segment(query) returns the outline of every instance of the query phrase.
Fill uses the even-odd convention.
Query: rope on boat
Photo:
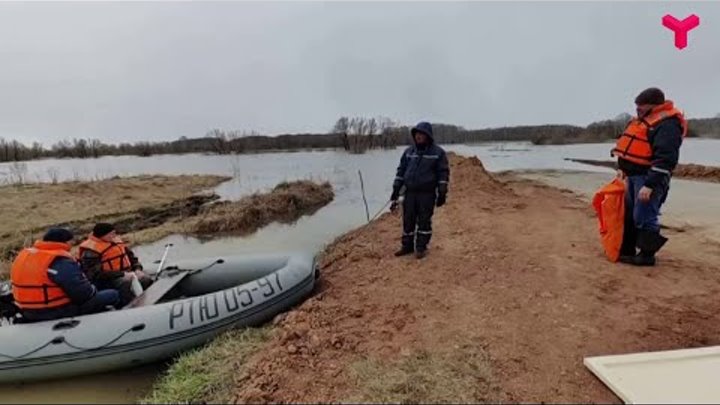
[[[77,346],[67,341],[64,336],[57,336],[46,343],[20,356],[14,356],[0,353],[0,356],[12,360],[19,360],[31,355],[51,345],[64,344],[69,347],[77,350],[81,352],[90,351],[104,348],[109,346],[116,342],[126,335],[131,332],[136,332],[145,329],[145,324],[136,324],[105,344],[94,347],[83,347]]]

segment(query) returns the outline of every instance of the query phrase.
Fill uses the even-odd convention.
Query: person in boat
[[[88,238],[80,244],[78,254],[79,259],[83,269],[93,283],[99,288],[114,288],[120,292],[122,305],[129,303],[135,296],[132,289],[133,276],[137,278],[144,290],[152,284],[152,279],[143,271],[143,267],[135,255],[117,233],[114,225],[107,223],[97,223]]]
[[[119,303],[119,294],[115,289],[99,290],[88,280],[74,256],[70,253],[71,241],[75,238],[71,231],[61,228],[50,228],[41,240],[35,242],[31,247],[23,249],[14,260],[11,269],[11,280],[14,301],[24,320],[30,322],[43,321],[101,312]]]
[[[637,116],[630,121],[625,130],[619,137],[611,155],[617,157],[618,177],[624,180],[626,185],[625,200],[625,222],[619,261],[640,266],[654,266],[656,261],[655,255],[668,240],[660,234],[660,225],[658,219],[661,207],[668,197],[671,175],[678,162],[680,148],[688,128],[683,112],[676,108],[671,100],[666,100],[663,91],[657,88],[648,88],[640,93],[635,100]]]
[[[395,253],[395,257],[414,253],[418,259],[425,257],[428,245],[432,236],[432,218],[435,206],[440,207],[445,204],[448,190],[449,172],[449,166],[446,152],[434,142],[432,126],[427,122],[419,122],[411,131],[414,144],[406,149],[401,157],[393,185],[391,211],[396,211],[401,188],[405,186],[405,195],[403,203],[403,233],[401,241],[401,249]]]

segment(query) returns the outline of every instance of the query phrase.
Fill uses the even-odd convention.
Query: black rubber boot
[[[417,259],[422,259],[426,257],[427,255],[427,251],[425,250],[420,250],[416,252],[415,255]]]
[[[410,248],[404,247],[402,247],[402,248],[394,253],[394,256],[398,257],[407,255],[412,254],[414,250]]]
[[[639,266],[654,266],[656,262],[655,253],[661,249],[668,240],[669,239],[659,234],[659,232],[655,231],[640,230],[638,233],[638,238],[637,245],[641,252],[634,257],[632,264]]]
[[[639,266],[654,266],[656,262],[655,258],[654,253],[651,253],[642,251],[637,255],[635,256],[632,264]]]
[[[636,255],[622,254],[619,257],[618,261],[622,263],[629,264],[635,264],[636,259]]]
[[[659,234],[659,232],[655,231],[639,230],[638,237],[637,246],[640,250],[645,252],[649,254],[654,254],[661,249],[668,240],[669,239]]]
[[[623,233],[623,238],[620,250],[619,262],[632,264],[637,253],[636,244],[637,246],[638,230],[635,225],[631,214],[625,218]]]

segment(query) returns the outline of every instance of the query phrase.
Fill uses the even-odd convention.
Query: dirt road
[[[620,402],[615,396],[582,365],[585,356],[683,348],[720,344],[720,255],[717,243],[704,241],[690,231],[682,233],[665,232],[672,239],[659,255],[659,266],[650,270],[609,263],[603,256],[596,231],[596,220],[588,204],[572,194],[519,177],[503,176],[498,180],[485,173],[479,160],[451,157],[452,186],[447,205],[437,210],[430,255],[421,262],[411,257],[395,258],[391,255],[398,246],[401,227],[399,215],[386,214],[370,225],[347,235],[328,248],[322,269],[323,280],[318,294],[277,322],[276,332],[265,350],[261,350],[238,375],[236,402],[407,401]]]

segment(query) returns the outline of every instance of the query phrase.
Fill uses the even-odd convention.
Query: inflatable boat
[[[157,281],[125,308],[95,314],[35,323],[4,323],[0,328],[0,383],[40,380],[108,371],[164,360],[180,352],[203,344],[224,331],[234,327],[255,326],[265,322],[303,300],[313,289],[318,273],[314,255],[299,253],[286,255],[238,256],[187,260],[168,263],[158,274]]]

